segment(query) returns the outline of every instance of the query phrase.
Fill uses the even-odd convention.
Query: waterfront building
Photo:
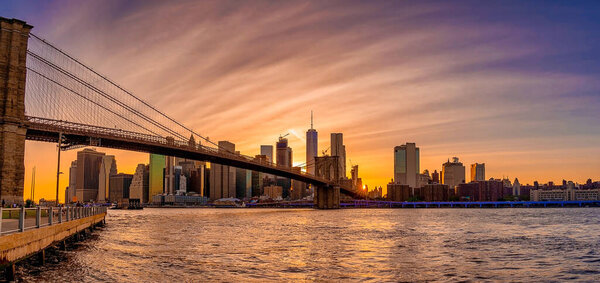
[[[302,199],[303,197],[307,196],[307,184],[303,182],[296,180],[291,180],[290,199],[295,200]],[[301,167],[293,167],[292,170],[298,173],[302,172],[301,171]]]
[[[368,190],[367,197],[370,199],[381,199],[383,195],[383,191],[381,186],[377,187],[374,188],[376,189],[369,191]]]
[[[273,151],[274,153],[273,145],[261,145],[260,148],[260,155],[265,156],[266,158],[266,162],[271,163],[275,163],[274,155]],[[272,179],[274,180],[275,176],[271,174],[267,174],[264,176],[267,176]]]
[[[446,163],[445,162],[442,166],[441,176],[442,184],[448,185],[451,189],[458,185],[465,182],[465,168],[462,164],[457,157],[453,157],[453,161],[451,163],[449,159]]]
[[[153,205],[158,206],[168,205],[171,206],[203,206],[207,204],[208,198],[203,196],[175,195],[157,195],[152,197],[151,201]]]
[[[260,155],[263,155],[267,157],[267,161],[271,163],[274,163],[273,154],[273,146],[271,145],[261,145],[260,148]]]
[[[358,176],[358,165],[353,165],[351,169],[351,173],[352,187],[355,192],[361,190],[362,188],[362,184],[359,185],[359,180],[360,178]]]
[[[427,184],[422,187],[417,188],[414,190],[415,198],[416,196],[419,200],[431,202],[432,201],[447,201],[454,196],[454,189],[449,188],[449,186],[442,184]]]
[[[394,149],[394,181],[395,183],[408,185],[412,188],[417,187],[417,175],[420,171],[420,153],[418,148],[415,143],[407,143],[400,146],[396,146]]]
[[[117,203],[121,205],[129,203],[130,192],[130,188],[133,177],[133,175],[129,174],[120,173],[110,176],[109,183],[109,201],[113,203]]]
[[[595,200],[600,200],[600,189],[577,189],[574,187],[568,187],[564,189],[559,188],[547,189],[534,189],[530,191],[530,200],[535,201],[572,201]]]
[[[306,133],[306,163],[307,173],[314,175],[315,173],[315,160],[314,158],[318,156],[318,133],[313,127],[313,116],[311,110],[311,127]]]
[[[175,181],[175,175],[173,171],[176,163],[175,162],[175,158],[171,156],[165,156],[165,160],[164,181],[164,194],[168,195],[175,194],[176,189],[175,186],[176,182]]]
[[[485,163],[473,163],[475,164],[471,164],[471,181],[484,181],[485,179]]]
[[[503,182],[504,187],[511,187],[511,189],[513,185],[512,184],[509,178],[508,177],[504,177],[501,181]]]
[[[164,192],[164,174],[166,162],[165,156],[156,154],[150,154],[149,157],[149,199],[152,199],[153,196],[163,194]]]
[[[276,145],[276,165],[291,168],[293,163],[292,158],[292,149],[288,145],[288,140],[280,136]],[[275,177],[275,181],[277,185],[283,187],[282,197],[285,198],[289,197],[290,193],[291,185],[291,180],[288,178],[279,177]]]
[[[236,168],[230,166],[213,163],[211,163],[210,180],[210,194],[209,196],[211,200],[214,200],[222,198],[232,198],[236,196]],[[235,153],[235,144],[228,141],[218,141],[219,151],[224,151],[232,153]]]
[[[142,164],[138,164],[135,172],[132,178],[131,184],[129,188],[129,202],[138,205],[142,203],[148,203],[149,199],[148,200],[149,180],[149,170],[148,165]]]
[[[455,190],[456,194],[457,197],[459,201],[477,201],[480,199],[479,194],[479,186],[478,184],[474,182],[469,182],[471,183],[463,183],[458,185]]]
[[[251,196],[253,197],[257,197],[262,195],[262,190],[264,182],[264,178],[266,177],[264,173],[256,171],[252,171],[251,175],[252,181],[252,185],[251,183],[252,189]]]
[[[413,196],[413,189],[408,186],[409,185],[404,184],[400,184],[393,182],[394,183],[389,183],[387,186],[387,195],[386,200],[391,201],[402,202],[410,200]]]
[[[276,144],[276,163],[278,166],[282,166],[286,167],[291,168],[293,163],[292,154],[292,150],[288,145],[288,139],[280,136]]]
[[[331,133],[330,143],[331,145],[331,156],[337,156],[338,160],[339,172],[340,179],[346,179],[346,150],[345,146],[343,142],[343,133]]]
[[[78,201],[86,202],[97,201],[98,197],[99,179],[102,160],[105,155],[104,153],[98,152],[94,149],[87,149],[77,152],[77,166],[76,189],[76,196]]]
[[[281,186],[269,185],[271,186],[265,186],[264,189],[264,196],[265,196],[274,200],[280,200],[282,199],[282,195],[283,189]]]
[[[236,168],[236,195],[235,197],[240,199],[249,198],[252,196],[252,171],[244,169],[238,168]]]
[[[512,194],[514,196],[520,196],[521,194],[521,188],[520,184],[517,177],[516,179],[515,177],[514,183],[513,181]]]
[[[424,170],[423,173],[419,174],[416,175],[416,187],[422,187],[433,182],[431,182],[431,177],[429,176],[429,172],[428,170]]]
[[[98,195],[97,201],[101,203],[106,201],[108,199],[109,189],[109,180],[111,175],[117,174],[117,168],[116,163],[115,156],[111,155],[106,155],[102,157],[102,162],[100,168]]]
[[[71,165],[69,169],[69,185],[67,188],[65,196],[65,203],[76,202],[77,202],[76,194],[76,190],[77,164],[77,160],[71,161]]]
[[[191,171],[190,176],[188,180],[188,193],[192,193],[197,194],[204,197],[206,179],[205,181],[206,171],[205,164],[202,164],[198,167],[194,169],[196,170]]]
[[[431,176],[432,182],[433,183],[441,183],[440,180],[440,176],[438,172],[436,171],[438,170],[434,170],[434,171]]]
[[[457,185],[456,190],[456,196],[459,200],[464,201],[496,201],[504,199],[504,187],[502,181],[496,180],[489,180],[487,181],[479,181],[467,183],[462,183]]]

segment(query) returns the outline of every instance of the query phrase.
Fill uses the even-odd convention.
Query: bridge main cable
[[[211,141],[207,138],[197,133],[191,129],[167,115],[133,94],[108,78],[99,73],[90,67],[89,67],[52,44],[41,38],[32,33],[30,33],[31,36],[42,42],[65,56],[96,75],[100,77],[111,84],[127,94],[141,103],[147,107],[158,113],[172,122],[209,143],[217,147],[217,148],[229,151],[221,147],[217,144]]]
[[[73,74],[69,72],[36,54],[31,51],[27,51],[27,53],[43,63],[69,77],[105,98],[122,107],[146,121],[160,128],[160,129],[172,134],[183,140],[187,139],[186,137],[173,130],[168,128],[147,116],[99,89]],[[100,105],[69,88],[28,67],[28,69],[33,71],[39,75],[72,92],[75,93],[98,106]],[[127,119],[126,120],[151,132],[158,135],[158,134]],[[111,111],[114,114],[125,119],[123,116]],[[110,110],[105,107],[101,107],[106,110]]]

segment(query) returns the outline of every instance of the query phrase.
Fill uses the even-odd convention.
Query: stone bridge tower
[[[315,207],[321,209],[335,209],[340,207],[340,190],[339,186],[333,186],[319,186],[315,188],[315,195],[314,197]],[[324,156],[320,157],[315,157],[315,175],[326,179],[330,181],[336,182],[340,180],[339,167],[339,160],[338,156]]]
[[[0,198],[8,204],[15,203],[23,203],[24,181],[24,152],[26,131],[25,110],[26,59],[29,34],[32,27],[24,22],[16,19],[0,18]]]

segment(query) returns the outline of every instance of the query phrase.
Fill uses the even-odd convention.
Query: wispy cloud
[[[519,5],[493,3],[488,7],[426,2],[322,2],[134,1],[82,2],[58,2],[39,19],[33,15],[34,32],[54,42],[173,116],[214,140],[231,140],[244,153],[257,155],[260,144],[273,144],[281,133],[289,132],[298,138],[290,139],[296,161],[303,161],[305,147],[302,132],[309,127],[310,109],[315,111],[315,125],[320,135],[320,148],[328,147],[329,132],[343,132],[349,157],[359,166],[367,184],[384,185],[392,175],[392,147],[413,140],[421,147],[422,169],[439,170],[445,158],[456,155],[466,162],[486,162],[489,176],[511,175],[526,181],[568,178],[582,181],[600,168],[598,157],[590,161],[589,156],[600,156],[600,149],[594,144],[600,135],[599,67],[585,60],[589,49],[599,45],[586,38],[597,36],[597,31],[590,30],[580,35],[569,30],[555,29],[549,19],[529,19],[520,13]],[[539,6],[539,13],[557,12]],[[565,9],[565,17],[571,17],[573,9]],[[574,25],[571,18],[564,25]],[[124,160],[120,163],[145,161]],[[583,147],[589,154],[581,154]]]

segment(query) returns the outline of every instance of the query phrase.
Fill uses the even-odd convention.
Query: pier
[[[63,243],[68,238],[93,228],[105,221],[107,207],[72,207],[44,208],[38,207],[36,208],[0,208],[0,243],[0,267],[4,268],[6,280],[10,281],[14,280],[15,269],[14,264],[19,261],[33,255],[38,254],[44,263],[45,249],[56,244]]]

